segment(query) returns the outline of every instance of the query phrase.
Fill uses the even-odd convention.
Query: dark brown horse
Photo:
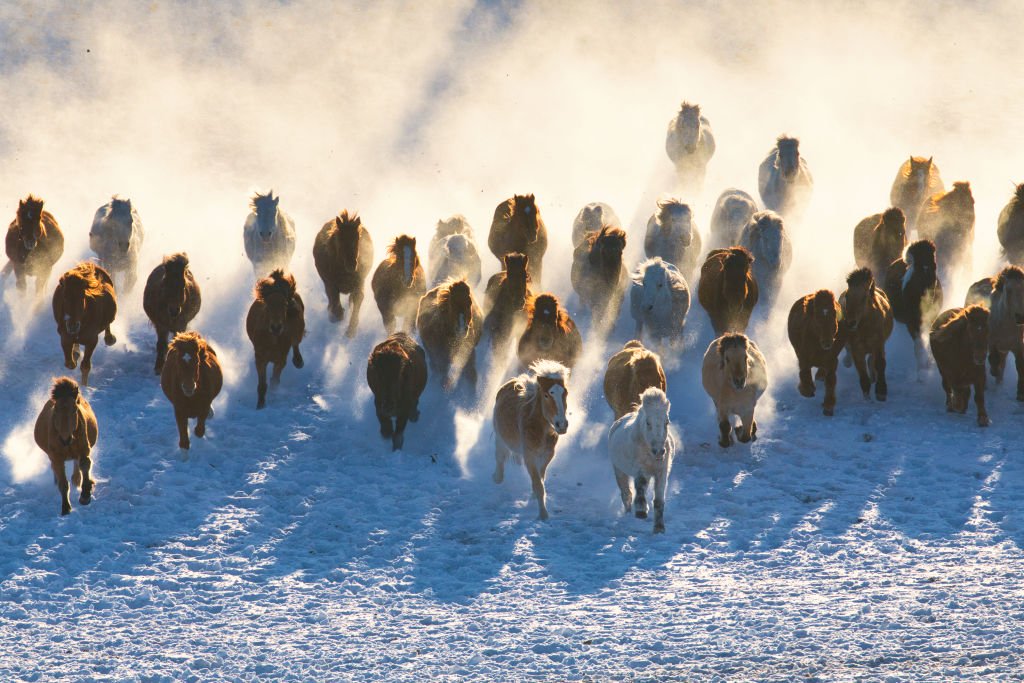
[[[528,256],[518,253],[510,253],[503,258],[504,270],[492,276],[488,281],[485,296],[485,315],[483,325],[489,336],[492,349],[505,349],[510,340],[519,337],[526,324],[526,303],[533,295],[528,269]]]
[[[985,358],[989,348],[989,312],[983,305],[972,305],[965,308],[952,309],[945,311],[937,317],[931,327],[930,340],[931,350],[942,378],[942,385],[946,395],[946,407],[948,412],[965,413],[973,384],[978,426],[985,427],[990,424],[985,404],[985,387],[986,383]]]
[[[363,225],[360,217],[345,210],[333,219],[324,224],[315,239],[313,250],[314,264],[323,283],[328,302],[328,312],[332,322],[341,322],[345,312],[341,302],[341,294],[349,295],[350,316],[346,334],[350,338],[356,334],[360,309],[364,297],[365,281],[372,265],[373,255],[373,243],[367,230]]]
[[[269,363],[274,365],[271,381],[276,385],[287,362],[288,354],[292,350],[292,360],[295,368],[302,368],[304,363],[299,346],[305,333],[304,304],[296,288],[295,277],[277,268],[269,276],[259,280],[254,291],[255,299],[249,309],[246,320],[246,332],[253,345],[258,379],[258,397],[257,408],[265,408],[267,387],[266,369]]]
[[[875,382],[875,395],[877,400],[885,402],[887,395],[885,343],[891,334],[894,324],[891,307],[885,294],[877,287],[870,268],[863,267],[850,273],[847,279],[847,290],[840,296],[843,330],[850,356],[856,367],[864,397],[868,398],[871,384]]]
[[[901,257],[907,244],[905,216],[900,208],[889,208],[884,213],[871,215],[858,223],[854,230],[854,250],[855,260],[858,266],[870,268],[874,277],[878,280],[884,280],[885,274],[890,264]]]
[[[529,368],[535,361],[543,359],[553,360],[569,368],[573,367],[582,351],[582,338],[574,322],[561,306],[557,297],[551,293],[542,293],[529,300],[526,307],[527,326],[519,340],[517,350],[519,360],[524,368]]]
[[[712,250],[702,266],[698,286],[698,298],[703,308],[708,312],[715,334],[719,336],[727,332],[745,332],[752,312],[759,299],[759,287],[752,271],[754,256],[744,247],[733,246],[728,249]]]
[[[109,347],[117,341],[109,328],[117,313],[117,302],[112,279],[104,269],[90,262],[84,262],[62,275],[53,295],[52,308],[64,356],[66,368],[73,369],[77,367],[79,356],[79,346],[85,347],[81,360],[81,384],[87,387],[92,356],[98,342],[99,332],[104,331],[104,343]]]
[[[948,276],[958,272],[969,272],[973,261],[973,245],[975,221],[974,200],[969,182],[955,182],[951,191],[931,196],[923,206],[916,225],[920,239],[928,239],[935,243],[939,270]]]
[[[166,354],[169,335],[184,332],[201,308],[201,294],[200,289],[189,267],[188,255],[183,252],[164,257],[161,264],[156,267],[149,276],[145,286],[143,298],[143,308],[157,331],[155,374],[161,374]]]
[[[924,347],[922,329],[929,328],[942,307],[943,290],[937,275],[936,252],[934,244],[927,240],[920,240],[909,245],[903,258],[893,262],[887,270],[884,288],[896,321],[904,324],[913,341],[919,374],[929,364]]]
[[[392,334],[396,328],[396,318],[401,318],[403,323],[412,333],[416,332],[416,313],[420,299],[426,292],[426,278],[416,251],[416,238],[406,235],[399,235],[387,249],[387,256],[376,268],[371,281],[371,287],[387,333]]]
[[[432,373],[438,376],[445,391],[450,391],[462,380],[475,392],[477,378],[475,349],[482,334],[483,321],[481,312],[473,298],[469,285],[463,279],[439,285],[425,294],[419,304],[417,318],[420,334],[430,365]]]
[[[30,195],[26,199],[20,200],[15,220],[9,226],[5,241],[6,254],[9,260],[2,270],[5,277],[12,269],[15,274],[17,288],[23,291],[27,286],[26,278],[30,276],[36,279],[36,296],[42,295],[53,267],[63,254],[64,248],[64,238],[59,226],[51,213],[43,209],[43,200]]]
[[[427,383],[427,364],[424,349],[403,331],[389,336],[386,340],[375,346],[368,360],[366,374],[367,382],[374,395],[374,403],[382,437],[391,439],[393,451],[401,449],[404,442],[404,432],[408,421],[416,422],[419,418],[418,401]]]
[[[903,162],[891,187],[890,204],[894,207],[900,208],[905,213],[907,230],[916,229],[919,214],[924,203],[932,196],[944,191],[944,186],[939,170],[932,157],[927,158],[911,156],[907,161]]]
[[[990,374],[998,383],[1002,383],[1008,353],[1013,353],[1018,378],[1017,383],[1016,400],[1024,402],[1024,270],[1017,266],[1007,266],[995,277],[985,278],[973,284],[968,293],[965,306],[980,302],[990,310],[989,327],[989,354]]]
[[[838,358],[844,342],[840,334],[839,323],[841,308],[832,292],[824,289],[803,297],[795,302],[790,311],[788,319],[788,336],[797,357],[799,369],[799,391],[802,396],[811,397],[815,396],[815,386],[811,370],[818,367],[825,380],[825,397],[823,407],[823,415],[833,416],[836,401],[835,392]]]
[[[1020,266],[1024,265],[1024,183],[1016,185],[1014,195],[999,214],[997,224],[997,235],[1006,259],[1012,264]]]
[[[530,276],[534,284],[539,287],[542,281],[542,264],[544,255],[547,249],[547,231],[536,204],[534,194],[517,195],[499,204],[495,210],[488,238],[488,245],[492,253],[500,260],[508,253],[517,252],[527,255]]]
[[[589,233],[574,251],[571,273],[571,282],[579,297],[581,305],[591,311],[593,324],[601,328],[607,328],[613,326],[618,316],[629,275],[623,263],[623,254],[626,244],[626,234],[621,228],[605,226],[597,233]]]
[[[75,381],[68,377],[62,377],[54,380],[50,397],[39,414],[34,427],[34,439],[38,446],[47,454],[61,498],[61,515],[71,513],[70,488],[65,469],[65,461],[74,461],[73,483],[81,488],[79,503],[87,506],[91,501],[95,482],[91,475],[92,461],[90,454],[98,439],[98,423],[89,403],[81,394]]]
[[[179,435],[179,447],[186,450],[190,448],[188,421],[191,417],[197,419],[194,431],[196,437],[204,438],[206,420],[213,416],[212,402],[220,392],[223,382],[221,367],[213,347],[197,332],[184,332],[176,335],[170,344],[161,375],[161,388],[172,404]]]

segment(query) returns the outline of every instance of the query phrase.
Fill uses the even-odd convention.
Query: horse
[[[956,271],[969,271],[973,261],[973,246],[975,219],[974,199],[968,182],[953,182],[953,189],[948,192],[932,195],[922,207],[917,224],[918,235],[922,239],[930,239],[935,243],[940,271],[950,276]]]
[[[62,274],[53,295],[52,309],[64,356],[65,368],[76,369],[79,358],[79,346],[84,347],[84,353],[81,357],[81,384],[87,387],[93,353],[97,344],[100,331],[104,332],[104,343],[109,347],[117,341],[110,328],[117,312],[117,301],[112,278],[102,267],[90,262],[84,262]]]
[[[190,269],[188,256],[183,252],[164,257],[160,265],[156,266],[147,279],[143,296],[143,309],[155,328],[157,337],[156,350],[155,374],[161,374],[167,352],[168,336],[185,331],[192,319],[196,318],[201,306],[201,291]]]
[[[1015,265],[1024,265],[1024,183],[1016,185],[1014,195],[1000,213],[997,222],[997,234],[1002,250],[1003,256],[1011,263]]]
[[[670,403],[662,388],[650,387],[643,392],[635,409],[620,417],[611,426],[608,437],[608,449],[626,515],[633,506],[635,485],[635,517],[645,519],[648,514],[646,495],[648,482],[653,480],[655,513],[653,533],[665,532],[664,517],[665,497],[670,472],[675,452],[675,441],[669,430]]]
[[[630,294],[630,310],[632,318],[636,322],[635,339],[641,339],[645,326],[649,336],[659,344],[682,342],[685,323],[691,301],[691,295],[685,279],[673,265],[665,262],[658,256],[641,263],[632,275]]]
[[[605,398],[617,419],[633,410],[636,406],[643,392],[652,387],[666,391],[666,378],[659,356],[645,348],[640,340],[631,340],[618,352],[611,357],[607,364],[603,384]]]
[[[702,368],[702,384],[715,406],[720,436],[719,445],[724,448],[733,445],[732,415],[737,415],[741,421],[741,427],[734,428],[739,442],[746,443],[756,439],[757,425],[754,416],[757,401],[767,388],[768,379],[766,362],[756,343],[741,333],[728,333],[712,341],[703,357]]]
[[[823,289],[798,299],[790,309],[787,326],[789,340],[797,357],[799,370],[799,393],[805,397],[815,397],[815,386],[811,369],[818,368],[825,381],[825,396],[823,406],[823,414],[830,417],[834,414],[838,359],[845,341],[840,333],[839,320],[842,315],[841,308],[834,295],[830,290]]]
[[[274,364],[271,382],[275,385],[279,383],[282,372],[291,350],[293,365],[299,370],[305,365],[300,349],[300,343],[305,334],[304,304],[297,290],[295,278],[281,269],[275,269],[266,277],[260,279],[254,289],[254,299],[246,316],[246,332],[253,346],[256,370],[258,375],[257,399],[257,410],[265,407],[268,384],[266,374],[268,364]]]
[[[350,310],[346,336],[351,339],[357,332],[360,311],[364,296],[365,282],[373,262],[373,243],[368,231],[357,214],[344,210],[323,225],[315,238],[313,249],[314,264],[323,284],[328,303],[328,313],[331,321],[339,323],[343,320],[345,311],[341,301],[341,294],[348,294]]]
[[[478,285],[481,279],[481,260],[471,234],[456,233],[444,237],[439,240],[432,239],[428,258],[431,276],[432,286],[436,286],[444,281],[464,279],[473,286]]]
[[[944,192],[945,188],[939,170],[932,157],[927,158],[912,156],[900,166],[891,188],[890,197],[891,206],[901,209],[906,217],[906,230],[915,230],[922,206],[929,197]]]
[[[542,261],[547,248],[547,231],[536,204],[534,194],[516,195],[498,204],[495,210],[488,238],[488,245],[494,256],[500,260],[508,253],[516,252],[526,254],[529,259],[529,272],[532,280],[538,287],[542,281]]]
[[[710,247],[715,248],[727,248],[738,243],[741,233],[758,209],[756,202],[747,192],[734,188],[728,188],[718,197],[712,214],[710,228]]]
[[[471,289],[465,280],[457,280],[434,287],[421,298],[416,316],[421,338],[429,361],[431,372],[439,377],[444,391],[451,392],[460,380],[466,382],[471,390],[475,391],[477,379],[475,349],[481,337],[483,323],[482,314],[472,295]]]
[[[243,241],[246,254],[252,264],[256,277],[261,278],[271,271],[277,269],[284,271],[288,268],[294,252],[296,236],[293,220],[279,207],[280,196],[275,197],[272,190],[265,194],[255,193],[250,199],[250,212],[243,226]]]
[[[546,505],[545,474],[554,456],[558,438],[568,431],[567,408],[568,382],[570,369],[552,360],[540,360],[530,364],[528,372],[508,381],[499,388],[495,400],[492,423],[494,428],[496,466],[492,478],[497,485],[503,482],[505,462],[510,458],[524,464],[531,479],[533,493],[538,502],[540,520],[546,520],[549,516]]]
[[[526,303],[533,295],[528,269],[528,258],[525,254],[511,253],[503,257],[504,269],[490,278],[487,284],[484,302],[485,313],[483,323],[484,330],[488,333],[492,350],[504,349],[511,339],[517,338],[526,327]]]
[[[601,202],[590,202],[579,211],[574,219],[572,229],[572,243],[574,247],[586,238],[590,232],[599,232],[605,226],[622,227],[621,221],[615,212],[608,204]]]
[[[884,213],[874,214],[862,220],[855,226],[853,241],[855,261],[859,268],[868,267],[876,279],[883,280],[888,266],[895,260],[900,258],[907,244],[905,215],[900,208],[888,208]]]
[[[80,488],[80,504],[87,505],[91,502],[95,481],[91,475],[92,468],[91,449],[95,446],[98,436],[98,423],[89,403],[81,393],[78,384],[70,377],[60,377],[53,381],[50,396],[40,411],[34,426],[34,438],[36,443],[48,456],[56,485],[61,495],[61,516],[71,513],[70,486],[66,475],[65,462],[69,460],[74,462],[72,483]]]
[[[376,267],[371,280],[371,288],[387,334],[393,334],[396,329],[396,318],[400,318],[412,333],[416,333],[416,312],[420,299],[427,291],[425,274],[418,257],[415,238],[404,234],[396,237],[393,243],[387,247],[386,258]]]
[[[931,326],[930,341],[931,350],[940,373],[945,394],[947,412],[966,412],[972,384],[977,412],[977,422],[980,427],[988,427],[991,423],[985,405],[985,356],[989,349],[989,312],[984,306],[975,304],[967,307],[948,310],[939,315]]]
[[[645,254],[647,258],[660,257],[665,261],[674,265],[686,276],[692,275],[697,265],[699,256],[702,250],[702,239],[694,224],[690,207],[675,197],[658,201],[657,210],[648,220],[644,243]]]
[[[798,221],[802,216],[810,197],[813,187],[813,179],[805,160],[799,152],[799,140],[782,134],[776,141],[776,145],[768,154],[759,166],[758,183],[760,195],[765,208],[778,213],[788,220]]]
[[[726,332],[745,332],[752,312],[759,299],[759,287],[752,270],[755,257],[743,246],[711,251],[701,268],[698,284],[698,300],[710,317],[715,334],[720,336]]]
[[[120,289],[124,295],[131,293],[137,280],[137,269],[138,259],[145,236],[144,229],[138,214],[130,199],[125,199],[115,195],[111,200],[96,211],[89,233],[89,241],[90,247],[97,257],[101,266],[113,277],[117,277],[118,273],[123,273],[123,281]]]
[[[852,361],[856,366],[863,395],[868,399],[871,383],[875,383],[875,396],[878,401],[886,401],[887,395],[885,344],[891,334],[894,324],[892,309],[886,295],[877,287],[870,268],[863,267],[850,273],[847,278],[847,288],[840,297],[843,332]]]
[[[408,421],[416,422],[419,417],[418,402],[427,382],[427,363],[424,349],[403,331],[392,335],[374,347],[367,361],[366,377],[368,385],[374,396],[375,411],[380,425],[381,436],[386,439],[391,438],[392,450],[400,450],[404,443],[404,432]]]
[[[168,347],[166,360],[161,373],[161,388],[173,407],[179,438],[179,449],[190,450],[188,423],[189,418],[196,418],[195,437],[204,438],[206,421],[213,416],[212,402],[220,392],[223,384],[222,370],[213,347],[196,331],[177,333]]]
[[[782,279],[792,263],[792,245],[781,216],[772,210],[756,212],[741,233],[739,244],[748,249],[755,259],[752,268],[753,274],[761,289],[773,299],[781,285]]]
[[[698,192],[703,186],[707,165],[716,150],[715,140],[708,119],[701,115],[700,106],[683,101],[678,112],[668,125],[665,147],[667,155],[675,166],[680,185]]]
[[[597,233],[590,233],[574,250],[570,279],[582,305],[591,311],[593,323],[604,328],[613,326],[618,316],[628,274],[623,262],[623,254],[626,244],[626,233],[620,228],[605,226]]]
[[[908,245],[903,258],[895,261],[888,268],[884,284],[885,293],[892,307],[892,312],[896,321],[904,324],[913,342],[919,375],[928,364],[928,359],[924,349],[922,329],[930,326],[942,308],[943,292],[937,273],[935,246],[930,240],[920,240]]]
[[[973,284],[969,290],[964,306],[980,303],[990,310],[989,325],[989,372],[998,384],[1002,382],[1008,352],[1013,354],[1018,377],[1016,395],[1016,400],[1024,402],[1024,327],[1024,274],[1024,270],[1013,265],[1004,267],[996,277],[985,278]]]
[[[64,248],[64,238],[56,220],[50,212],[43,209],[44,201],[30,194],[26,199],[20,200],[14,221],[10,223],[5,240],[5,249],[8,260],[2,271],[5,278],[13,270],[15,276],[17,289],[24,291],[27,287],[27,277],[35,277],[36,297],[42,296],[53,267],[63,254]]]
[[[553,360],[571,369],[582,352],[582,337],[574,322],[559,302],[558,298],[552,293],[541,293],[529,299],[526,307],[527,325],[518,342],[517,355],[523,367],[527,368],[536,361],[543,359]]]

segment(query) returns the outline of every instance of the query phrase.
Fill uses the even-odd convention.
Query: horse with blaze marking
[[[612,356],[607,363],[603,386],[605,397],[617,420],[635,407],[644,391],[652,387],[666,391],[666,378],[659,356],[645,348],[640,340],[631,340],[624,345],[623,349]]]
[[[403,331],[389,336],[386,340],[375,346],[367,362],[366,376],[368,385],[373,393],[375,410],[379,423],[382,437],[391,439],[393,451],[401,449],[404,443],[404,432],[408,421],[416,422],[419,418],[418,401],[427,384],[427,364],[424,349]]]
[[[870,268],[863,267],[850,273],[847,279],[847,289],[840,297],[843,331],[852,361],[856,366],[863,395],[868,399],[871,383],[875,383],[875,398],[880,401],[886,401],[887,394],[885,345],[893,329],[894,321],[890,304],[885,294],[877,287]]]
[[[1016,401],[1024,401],[1024,326],[1024,270],[1017,266],[1007,266],[995,277],[985,278],[972,285],[966,298],[965,307],[978,302],[989,309],[989,351],[988,356],[991,375],[998,383],[1002,383],[1008,353],[1013,353],[1017,375]]]
[[[161,374],[166,355],[169,335],[184,332],[201,308],[201,291],[190,269],[188,255],[182,252],[164,257],[161,264],[154,269],[147,279],[143,296],[143,308],[154,327],[157,335],[155,373]]]
[[[290,350],[295,368],[303,368],[304,362],[299,346],[305,334],[304,304],[297,290],[294,277],[277,268],[270,275],[258,281],[254,290],[254,299],[246,316],[246,331],[254,349],[254,355],[258,378],[258,394],[257,409],[265,407],[268,384],[266,374],[268,364],[273,364],[272,384],[278,384]]]
[[[66,369],[76,369],[79,358],[79,346],[84,347],[84,353],[81,357],[81,384],[87,387],[91,366],[91,359],[98,341],[100,331],[104,332],[104,342],[108,347],[117,341],[110,328],[117,311],[117,301],[112,279],[103,268],[90,262],[84,262],[62,274],[54,293],[52,303],[52,309],[63,351]]]
[[[982,428],[990,425],[985,404],[985,358],[989,348],[989,312],[984,306],[975,304],[964,308],[946,310],[937,317],[931,327],[930,346],[942,379],[942,384],[946,397],[946,412],[966,413],[972,385],[977,409],[977,423]]]
[[[675,452],[675,442],[669,430],[670,402],[662,389],[650,386],[639,397],[639,402],[634,409],[617,419],[611,427],[608,436],[608,447],[626,515],[635,502],[635,516],[642,519],[648,516],[647,491],[648,483],[653,481],[654,495],[653,505],[655,512],[653,531],[659,533],[665,532],[664,511],[668,480]]]
[[[81,393],[76,382],[68,376],[54,379],[49,398],[38,415],[34,428],[34,441],[47,454],[61,498],[61,516],[71,513],[70,488],[65,469],[65,461],[74,461],[72,484],[80,487],[80,504],[87,505],[91,502],[95,482],[91,475],[92,465],[91,451],[98,439],[98,423],[89,403]]]
[[[213,416],[212,403],[221,390],[223,383],[222,370],[213,347],[197,332],[183,332],[176,335],[168,347],[166,359],[161,372],[161,389],[173,406],[179,437],[179,448],[186,450],[190,448],[188,422],[192,417],[197,420],[194,433],[197,438],[204,438],[206,421]]]
[[[44,201],[30,194],[25,200],[20,199],[15,219],[9,226],[5,238],[5,249],[8,260],[2,271],[5,278],[13,269],[15,276],[17,289],[25,290],[27,286],[27,277],[34,277],[37,297],[42,295],[53,267],[63,254],[64,248],[64,237],[55,219],[51,213],[43,209]]]
[[[840,333],[839,324],[841,309],[833,293],[823,289],[798,299],[791,308],[788,319],[788,335],[798,360],[799,372],[799,391],[802,396],[811,397],[815,396],[815,386],[811,370],[816,367],[825,376],[825,397],[823,407],[823,415],[833,416],[836,401],[835,390],[837,375],[838,356],[845,342]]]
[[[342,322],[345,312],[341,299],[342,294],[348,294],[350,309],[346,337],[353,338],[357,331],[361,306],[364,298],[365,282],[372,266],[373,254],[373,244],[370,235],[357,214],[344,210],[333,219],[324,224],[315,238],[313,249],[314,264],[323,284],[328,303],[328,312],[331,322]]]
[[[421,298],[426,292],[426,278],[416,251],[416,239],[408,235],[399,235],[387,249],[387,256],[377,267],[371,279],[371,286],[386,332],[390,335],[396,331],[396,318],[401,318],[403,323],[410,332],[416,333],[416,313]]]

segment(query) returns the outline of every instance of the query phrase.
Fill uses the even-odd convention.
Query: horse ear
[[[278,207],[280,198],[279,196],[275,197],[272,196],[272,202],[275,209]]]
[[[342,225],[342,221],[340,216],[336,216],[334,220],[335,221],[336,229],[341,229]]]
[[[929,157],[928,162],[927,162],[929,166],[931,166],[933,162],[933,156],[931,157]]]

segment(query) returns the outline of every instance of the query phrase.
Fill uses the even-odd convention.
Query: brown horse
[[[52,309],[64,354],[65,368],[76,369],[79,358],[79,346],[85,347],[81,360],[81,384],[87,387],[92,356],[98,341],[100,331],[104,331],[104,342],[108,347],[117,341],[109,328],[117,313],[117,302],[112,279],[104,269],[90,262],[84,262],[62,274],[53,296]]]
[[[720,437],[719,444],[723,448],[732,446],[734,430],[740,442],[745,443],[756,440],[757,424],[754,417],[757,401],[767,388],[768,380],[766,361],[755,342],[741,333],[729,333],[712,341],[705,353],[702,363],[702,384],[715,406]],[[742,426],[733,428],[732,421],[734,415],[739,417]]]
[[[162,390],[173,406],[179,437],[179,447],[186,450],[190,448],[188,422],[189,418],[196,418],[197,422],[194,431],[196,437],[204,438],[206,420],[213,416],[212,402],[220,392],[223,382],[221,367],[213,347],[197,332],[183,332],[176,335],[170,344],[161,375]]]
[[[985,427],[990,424],[985,405],[985,357],[989,347],[989,312],[983,305],[972,305],[965,308],[952,309],[945,311],[937,317],[931,327],[930,340],[931,349],[942,379],[942,385],[946,395],[946,407],[948,412],[965,413],[973,384],[978,426]]]
[[[503,257],[504,270],[492,276],[488,281],[484,301],[485,316],[483,323],[484,329],[489,335],[492,350],[505,349],[510,340],[518,337],[526,325],[526,303],[533,295],[528,268],[528,256],[518,253],[510,253]]]
[[[874,277],[879,280],[883,280],[889,265],[894,261],[900,258],[907,244],[905,216],[900,208],[889,208],[884,213],[871,215],[858,223],[854,230],[854,250],[855,260],[858,266],[870,268]]]
[[[43,209],[43,200],[30,195],[26,199],[20,200],[15,220],[9,226],[5,241],[6,254],[9,260],[2,270],[5,278],[13,268],[15,275],[17,289],[24,290],[27,286],[26,278],[30,276],[36,278],[36,295],[41,296],[53,267],[63,254],[64,248],[64,237],[53,215]]]
[[[720,336],[726,332],[745,332],[751,315],[759,297],[759,286],[752,272],[753,256],[746,248],[735,246],[711,251],[702,266],[698,286],[698,299],[709,315],[715,334]]]
[[[604,395],[616,419],[634,410],[639,404],[641,394],[651,386],[666,391],[666,378],[658,355],[646,349],[640,340],[633,340],[626,343],[623,348],[609,359],[604,378]]]
[[[523,462],[531,479],[533,493],[538,502],[540,520],[548,519],[544,481],[547,469],[553,459],[558,437],[567,433],[567,382],[571,370],[554,361],[542,360],[531,364],[529,372],[506,382],[497,392],[493,413],[496,465],[492,480],[497,484],[503,483],[505,462],[510,458],[517,462]]]
[[[919,374],[928,364],[923,342],[922,329],[931,325],[942,306],[943,290],[937,275],[936,252],[934,243],[926,240],[920,240],[909,245],[903,258],[893,262],[887,270],[884,287],[896,321],[904,324],[913,341]]]
[[[475,364],[475,349],[482,334],[483,321],[481,312],[472,295],[471,289],[464,279],[439,285],[425,294],[420,301],[417,314],[417,322],[432,372],[440,378],[444,391],[451,391],[460,380],[466,382],[471,390],[475,391],[477,376]]]
[[[843,332],[851,358],[856,367],[864,397],[868,399],[871,384],[875,382],[875,395],[877,400],[885,402],[887,395],[885,344],[893,329],[894,320],[888,298],[876,285],[870,268],[863,267],[850,273],[847,279],[847,289],[840,297],[842,313]]]
[[[1024,337],[1022,333],[1024,322],[1024,270],[1017,266],[1007,266],[995,277],[985,278],[973,284],[968,293],[965,307],[975,303],[982,303],[990,310],[989,327],[989,356],[990,374],[998,383],[1002,383],[1008,352],[1013,354],[1018,377],[1016,399],[1024,402]]]
[[[246,332],[253,345],[258,379],[258,395],[257,408],[265,407],[268,383],[266,376],[267,365],[273,363],[274,367],[271,382],[277,385],[291,349],[293,365],[297,368],[302,368],[304,363],[299,346],[305,333],[304,304],[297,291],[294,277],[277,268],[269,276],[259,280],[254,291],[255,299],[249,309],[246,320]]]
[[[406,235],[399,235],[387,249],[387,256],[376,268],[371,281],[371,287],[387,333],[392,334],[396,328],[396,318],[400,318],[412,333],[416,332],[416,313],[420,299],[426,292],[426,279],[416,251],[416,238]]]
[[[374,395],[374,404],[382,437],[391,439],[393,451],[401,449],[404,442],[404,432],[408,421],[416,422],[419,418],[418,401],[427,383],[427,364],[424,349],[403,331],[389,336],[386,340],[375,346],[368,360],[366,374],[367,382]]]
[[[922,206],[929,197],[944,191],[944,185],[937,166],[931,157],[927,158],[911,156],[907,161],[903,162],[892,185],[889,204],[902,210],[906,218],[906,226],[909,231],[915,229]]]
[[[157,331],[155,374],[161,374],[167,350],[168,338],[170,334],[184,332],[190,322],[199,312],[201,305],[201,294],[200,289],[189,267],[188,255],[184,253],[178,253],[169,256],[165,256],[161,264],[156,267],[148,277],[143,294],[143,308]]]
[[[571,272],[571,282],[579,297],[581,305],[591,311],[593,324],[602,328],[612,327],[618,316],[628,278],[628,273],[623,263],[623,254],[626,244],[626,234],[621,228],[605,226],[597,233],[589,233],[581,243],[575,247]]]
[[[372,265],[373,255],[373,243],[359,216],[344,209],[338,216],[324,224],[315,239],[313,249],[314,264],[323,283],[328,302],[328,311],[331,322],[341,322],[345,312],[341,302],[341,294],[349,295],[350,316],[346,334],[350,338],[355,336],[357,330],[361,305],[364,297],[365,281]]]
[[[582,338],[574,322],[561,306],[557,297],[551,293],[542,293],[528,300],[526,310],[527,326],[518,341],[517,352],[520,362],[525,369],[531,366],[535,361],[543,359],[554,360],[569,368],[573,367],[582,351]]]
[[[1024,183],[1016,185],[1014,195],[1000,213],[997,222],[997,235],[1005,258],[1011,263],[1017,265],[1024,265]]]
[[[61,496],[61,516],[71,513],[70,486],[66,475],[65,462],[71,459],[74,463],[72,480],[75,486],[80,486],[80,504],[87,505],[91,502],[95,481],[91,476],[92,460],[90,455],[98,437],[98,423],[89,403],[81,394],[78,384],[70,377],[62,377],[54,380],[50,396],[38,415],[34,428],[34,439],[37,444],[48,456],[55,481]]]
[[[488,238],[488,245],[494,256],[500,260],[508,253],[517,252],[527,255],[530,276],[535,285],[539,287],[542,280],[542,264],[544,255],[547,249],[547,231],[536,204],[534,194],[517,195],[499,204],[495,210]]]
[[[818,367],[825,380],[825,397],[823,407],[823,415],[833,416],[836,401],[835,392],[838,358],[844,344],[839,327],[841,308],[832,292],[824,289],[803,297],[795,302],[790,311],[788,319],[788,336],[798,359],[799,373],[799,391],[802,396],[811,397],[815,396],[815,386],[811,370]]]
[[[929,239],[935,243],[940,271],[948,275],[954,274],[954,269],[961,271],[969,271],[973,261],[973,246],[975,219],[974,199],[968,182],[955,182],[949,192],[932,195],[922,207],[917,224],[918,234],[921,239]]]

